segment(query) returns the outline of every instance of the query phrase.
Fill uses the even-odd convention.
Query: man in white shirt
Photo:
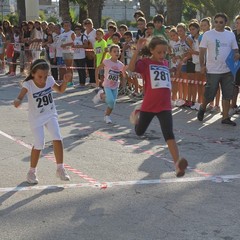
[[[233,96],[233,86],[234,78],[232,74],[225,61],[231,51],[234,50],[235,54],[235,60],[239,60],[238,46],[235,37],[233,33],[224,29],[227,22],[227,18],[226,14],[222,13],[215,14],[214,20],[215,28],[211,30],[204,33],[202,40],[200,44],[200,49],[199,56],[200,60],[201,72],[206,75],[207,81],[206,81],[204,97],[203,102],[198,112],[197,117],[199,121],[203,120],[207,104],[213,101],[219,87],[219,83],[221,85],[222,95],[222,101],[223,115],[221,123],[236,126],[236,123],[231,120],[228,114],[230,106],[230,101]]]

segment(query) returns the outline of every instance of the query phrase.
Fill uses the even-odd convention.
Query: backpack
[[[95,56],[95,53],[94,52],[92,43],[88,39],[87,35],[83,34],[82,33],[81,40],[83,44],[83,40],[84,36],[85,36],[88,42],[88,45],[86,51],[85,49],[86,57],[88,60],[93,60]]]

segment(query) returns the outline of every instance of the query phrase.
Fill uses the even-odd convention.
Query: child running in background
[[[135,131],[138,136],[140,136],[144,134],[155,115],[159,120],[163,135],[175,164],[176,170],[176,176],[180,177],[184,176],[188,163],[186,159],[180,158],[178,149],[173,132],[173,126],[171,106],[171,83],[170,74],[168,66],[168,61],[164,59],[168,50],[168,45],[167,41],[159,37],[153,37],[148,46],[146,46],[146,39],[139,39],[136,50],[129,64],[128,69],[141,74],[144,81],[144,96],[142,105],[140,110],[136,110],[131,114],[133,122],[135,126]],[[150,56],[150,58],[142,58],[137,61],[139,51],[145,56]]]
[[[98,82],[98,76],[99,70],[104,68],[104,80],[103,84],[104,88],[104,92],[102,89],[98,91],[97,95],[93,98],[93,102],[96,104],[101,100],[105,100],[107,104],[107,108],[105,113],[104,120],[106,123],[111,124],[112,122],[110,115],[116,103],[116,101],[118,93],[120,74],[122,71],[123,77],[125,77],[124,64],[120,61],[118,59],[120,56],[120,47],[117,45],[111,45],[109,49],[109,53],[111,57],[110,59],[104,59],[102,63],[96,68],[95,75],[96,82]]]
[[[62,94],[65,90],[68,82],[70,82],[72,78],[72,74],[68,73],[64,75],[64,80],[62,85],[58,85],[55,81],[52,76],[48,76],[50,68],[47,62],[42,59],[38,59],[33,62],[31,66],[29,76],[25,79],[23,83],[22,88],[18,96],[14,101],[14,105],[16,108],[19,107],[25,95],[27,95],[28,99],[28,117],[31,129],[33,134],[34,140],[34,144],[31,153],[30,169],[27,175],[27,179],[28,183],[33,184],[38,184],[38,179],[36,173],[36,169],[40,155],[41,151],[44,147],[44,127],[46,127],[50,134],[53,140],[53,147],[56,160],[57,164],[57,170],[56,175],[62,180],[71,180],[65,169],[63,163],[63,149],[62,138],[60,133],[59,126],[57,118],[58,117],[53,98],[52,93],[52,89]]]

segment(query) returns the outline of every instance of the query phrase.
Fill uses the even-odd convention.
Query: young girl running
[[[98,77],[99,70],[104,68],[104,83],[103,81],[104,90],[105,94],[104,94],[102,89],[98,91],[97,95],[94,97],[93,101],[96,105],[100,100],[105,100],[107,104],[107,108],[105,113],[104,120],[106,123],[111,124],[112,122],[110,115],[116,103],[116,101],[118,93],[119,82],[120,76],[120,72],[122,72],[123,76],[124,77],[125,77],[124,64],[117,59],[120,57],[120,47],[117,45],[111,45],[109,49],[109,53],[111,57],[110,59],[104,59],[102,63],[96,68],[95,75],[96,82],[99,82]]]
[[[142,49],[145,44],[146,46],[146,39],[139,39],[137,45],[137,49],[132,58],[128,67],[130,71],[138,72],[142,75],[144,82],[144,99],[140,111],[135,110],[133,114],[134,116],[135,131],[138,136],[143,135],[154,117],[157,116],[161,127],[164,138],[167,143],[170,152],[174,161],[176,169],[176,176],[180,177],[184,176],[188,163],[186,159],[179,157],[178,149],[173,132],[173,128],[171,106],[171,83],[170,74],[168,66],[168,62],[165,58],[168,48],[167,41],[158,37],[154,37],[144,49]],[[139,51],[141,50],[145,56],[149,55],[151,58],[143,58],[137,61]]]
[[[71,81],[72,75],[69,73],[65,74],[64,79],[62,85],[58,85],[55,81],[52,76],[48,76],[50,67],[46,61],[42,59],[38,59],[33,62],[31,66],[29,76],[25,79],[23,83],[22,88],[18,96],[14,101],[14,105],[16,108],[19,107],[25,95],[27,95],[29,108],[28,115],[30,125],[34,138],[34,144],[31,153],[30,169],[27,175],[27,179],[28,183],[33,184],[38,184],[38,179],[36,173],[36,169],[40,155],[41,151],[44,147],[44,127],[46,127],[50,134],[53,140],[53,147],[56,160],[57,164],[57,170],[56,175],[62,180],[70,180],[69,176],[64,168],[63,161],[63,149],[62,138],[59,130],[59,126],[57,118],[57,114],[52,94],[52,89],[62,94],[65,90],[68,82]]]

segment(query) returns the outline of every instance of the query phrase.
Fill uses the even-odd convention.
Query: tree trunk
[[[92,19],[93,21],[94,27],[97,28],[101,27],[101,21],[102,11],[104,0],[89,0],[87,1],[88,11],[88,17]]]
[[[139,1],[140,3],[140,10],[142,10],[145,15],[145,17],[147,21],[147,22],[153,19],[150,19],[150,0],[141,0]]]
[[[19,22],[21,22],[26,20],[26,11],[25,0],[17,0],[17,7],[19,14]]]
[[[84,4],[79,4],[79,23],[81,23],[82,24],[84,20],[88,17],[87,4],[88,3]]]
[[[172,25],[176,26],[179,22],[181,22],[182,17],[183,1],[184,0],[167,0],[167,25]]]
[[[62,19],[62,21],[71,21],[71,19],[69,9],[69,0],[59,0],[59,14]]]

